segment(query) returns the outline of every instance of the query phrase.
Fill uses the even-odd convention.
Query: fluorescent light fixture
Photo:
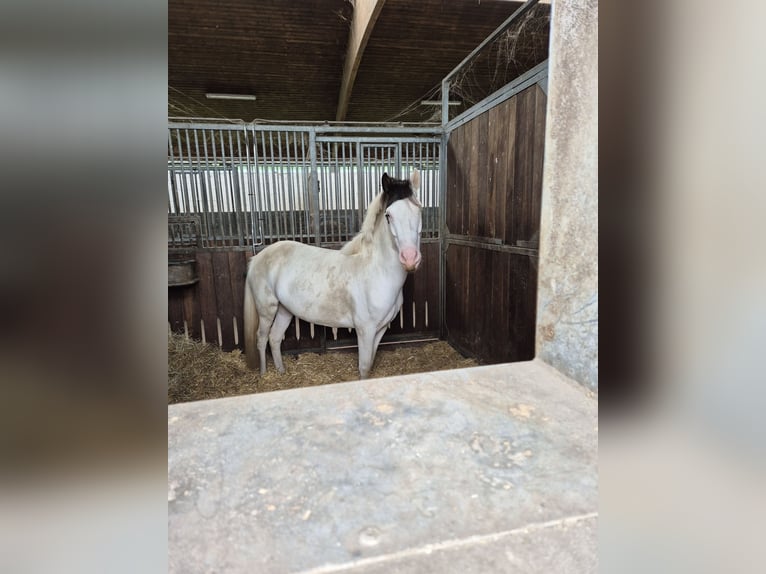
[[[441,100],[423,100],[420,105],[441,106],[442,104]],[[458,106],[462,104],[462,102],[458,101],[448,101],[448,105],[451,106]]]
[[[211,99],[234,100],[240,100],[255,101],[257,96],[253,95],[227,94],[224,93],[206,93],[206,98]]]

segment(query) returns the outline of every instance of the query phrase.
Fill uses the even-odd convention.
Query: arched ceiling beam
[[[349,39],[336,115],[336,121],[344,121],[346,117],[351,94],[363,54],[375,23],[386,0],[354,0],[354,10],[349,35]]]

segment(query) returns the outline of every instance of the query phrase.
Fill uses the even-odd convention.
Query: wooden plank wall
[[[172,331],[187,334],[192,338],[213,343],[228,351],[237,348],[243,349],[243,303],[247,263],[252,255],[250,251],[234,250],[196,250],[198,282],[191,286],[169,287],[168,320]],[[402,320],[397,315],[383,341],[405,338],[436,337],[440,331],[438,242],[429,242],[421,244],[422,260],[421,269],[409,276],[405,284]],[[286,351],[320,351],[327,347],[356,346],[356,334],[345,329],[338,331],[336,340],[331,329],[315,326],[313,339],[310,324],[299,320],[300,338],[298,338],[294,319],[287,331],[282,347]]]
[[[445,264],[445,336],[453,346],[485,363],[528,360],[534,357],[538,248],[544,143],[546,96],[539,86],[534,85],[453,131],[449,138],[446,201],[447,249]]]

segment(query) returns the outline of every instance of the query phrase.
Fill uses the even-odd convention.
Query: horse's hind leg
[[[269,340],[269,334],[276,314],[279,306],[278,300],[274,297],[269,296],[265,302],[261,300],[256,305],[260,319],[258,326],[257,337],[257,344],[260,360],[260,375],[266,374],[266,350]]]
[[[281,354],[281,343],[292,318],[292,314],[283,306],[279,304],[279,308],[269,334],[269,340],[272,356],[277,370],[280,374],[285,372]]]

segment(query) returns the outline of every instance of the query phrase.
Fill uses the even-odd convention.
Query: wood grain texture
[[[536,84],[458,128],[450,134],[446,207],[450,236],[463,236],[459,243],[450,241],[445,260],[445,329],[448,341],[462,351],[487,363],[528,360],[534,357],[538,248],[534,240],[539,234],[545,123],[545,94]]]

